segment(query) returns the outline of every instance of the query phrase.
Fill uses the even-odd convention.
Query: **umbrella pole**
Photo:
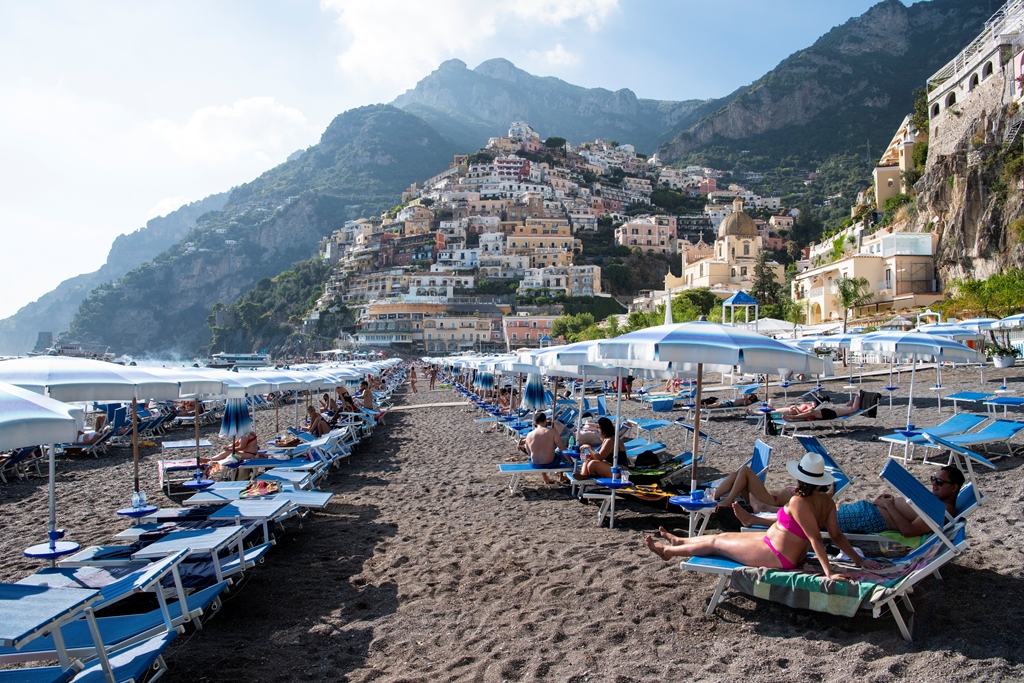
[[[51,551],[55,549],[56,539],[55,488],[55,461],[54,444],[48,445],[48,456],[49,478],[48,490],[49,508],[49,539]]]
[[[697,364],[697,380],[695,398],[695,402],[697,407],[695,411],[693,439],[691,457],[691,493],[697,489],[697,464],[699,451],[701,416],[701,403],[703,372],[703,363]],[[696,521],[697,515],[691,512],[689,522],[689,535],[692,539],[696,534]]]
[[[621,409],[621,382],[617,381],[616,419],[615,426],[615,437],[613,453],[613,460],[612,465],[617,467],[620,441]],[[612,495],[614,496],[616,492],[612,491]]]
[[[279,414],[280,391],[278,391],[274,401],[275,405],[275,432],[278,433],[280,432]]]
[[[138,433],[137,398],[133,396],[132,403],[132,420],[133,442],[134,481],[135,490],[136,494],[140,490],[139,479],[139,466],[138,443]]]
[[[912,409],[913,405],[913,393],[916,369],[917,353],[913,355],[911,381],[909,391],[907,417],[907,428],[910,429]]]
[[[194,417],[195,433],[196,455],[196,464],[197,468],[201,468],[200,445],[199,412],[199,400],[197,396],[194,402]]]
[[[581,432],[581,428],[584,410],[586,378],[585,368],[582,373],[582,382],[580,394],[578,416],[576,422],[576,436],[575,436],[577,447],[578,449]]]

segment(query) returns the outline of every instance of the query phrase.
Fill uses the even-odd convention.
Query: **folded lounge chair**
[[[1013,456],[1014,446],[1008,442],[1018,433],[1024,429],[1024,422],[1018,422],[1006,420],[997,420],[977,432],[948,437],[943,440],[959,447],[967,448],[975,446],[982,446],[987,456],[989,453],[989,446],[995,444],[1005,444],[1008,449],[1007,455]],[[935,444],[930,442],[925,444],[931,447],[939,447]]]

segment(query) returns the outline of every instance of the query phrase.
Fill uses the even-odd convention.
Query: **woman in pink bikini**
[[[825,469],[824,462],[820,455],[807,452],[799,463],[793,461],[787,462],[787,470],[798,482],[791,499],[779,512],[777,522],[764,533],[750,532],[727,533],[689,538],[675,537],[662,527],[659,534],[670,543],[665,545],[648,536],[646,540],[647,547],[664,560],[676,557],[705,556],[720,556],[746,565],[788,570],[793,570],[803,566],[809,548],[813,548],[827,578],[844,579],[844,575],[833,573],[819,529],[826,528],[833,542],[858,566],[870,569],[880,569],[883,564],[863,558],[851,545],[839,528],[834,500],[818,488],[833,483],[833,478]]]

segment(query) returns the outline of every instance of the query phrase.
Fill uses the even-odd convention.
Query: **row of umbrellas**
[[[783,374],[791,372],[809,375],[823,373],[823,361],[799,345],[790,345],[737,327],[698,321],[678,324],[667,323],[613,338],[522,352],[518,355],[452,359],[444,360],[457,366],[476,368],[478,373],[496,370],[515,373],[529,373],[524,406],[544,407],[541,375],[590,378],[634,376],[653,378],[696,377],[696,404],[700,402],[704,372],[730,372],[733,368],[756,374]],[[863,349],[913,359],[908,417],[910,423],[913,400],[913,386],[917,360],[926,357],[962,362],[982,362],[985,356],[949,336],[917,331],[886,331],[867,335],[851,335],[846,343]],[[692,453],[699,453],[700,415],[698,410],[695,416]],[[695,463],[691,470],[691,488],[696,491],[697,467]],[[619,407],[622,383],[618,382],[617,415],[621,414]],[[530,384],[539,387],[539,402]]]
[[[393,359],[369,363],[342,363],[280,371],[231,372],[206,368],[152,368],[128,367],[100,361],[56,356],[40,356],[0,361],[0,450],[40,445],[48,447],[49,473],[49,534],[52,548],[56,537],[54,444],[74,442],[84,422],[84,411],[66,404],[98,401],[111,402],[132,401],[132,412],[135,491],[139,492],[137,402],[151,400],[197,400],[201,397],[227,397],[233,408],[222,427],[222,435],[232,435],[247,427],[247,410],[241,414],[247,396],[287,390],[310,390],[358,380],[367,374],[377,374],[400,361]],[[198,424],[197,420],[197,456],[198,460]]]

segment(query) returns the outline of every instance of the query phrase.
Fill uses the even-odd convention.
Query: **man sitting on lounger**
[[[932,531],[927,523],[919,517],[907,501],[889,494],[882,494],[873,501],[863,500],[841,505],[836,512],[840,528],[844,533],[878,533],[884,531],[895,531],[904,536],[918,536]],[[956,516],[956,503],[958,495],[965,481],[963,473],[954,465],[946,465],[930,478],[932,493],[943,502],[949,515]],[[738,505],[734,505],[733,509],[740,523],[746,526],[761,525],[771,521],[771,516],[761,517],[750,514]],[[763,503],[751,489],[751,495],[748,499],[756,512],[777,512],[779,507]]]
[[[556,430],[549,427],[549,419],[544,411],[536,411],[534,418],[534,429],[519,442],[519,448],[529,455],[532,466],[539,469],[557,468],[561,466],[561,457],[556,451],[556,447],[563,450],[566,446],[560,435]],[[543,477],[545,483],[551,483],[550,477],[544,472]]]
[[[840,417],[854,414],[860,410],[860,394],[851,401],[845,404],[829,408],[816,407],[806,411],[795,413],[782,415],[782,419],[789,422],[803,421],[830,420]]]
[[[758,402],[759,398],[755,393],[742,396],[738,399],[734,400],[724,400],[714,399],[710,401],[706,401],[702,402],[702,408],[707,409],[732,408],[739,407],[746,407]]]

